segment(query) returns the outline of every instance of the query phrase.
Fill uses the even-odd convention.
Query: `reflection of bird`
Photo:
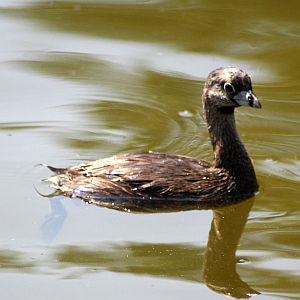
[[[50,202],[51,213],[50,213],[45,216],[45,220],[43,224],[41,225],[40,229],[42,230],[43,234],[43,239],[46,244],[50,245],[53,241],[61,229],[67,216],[68,215],[66,210],[62,204],[61,204],[59,199],[50,199],[49,198]]]
[[[203,280],[210,289],[214,291],[230,298],[243,299],[248,299],[252,296],[261,294],[259,292],[253,289],[245,282],[241,279],[236,269],[236,264],[246,259],[236,257],[236,252],[240,238],[244,230],[248,217],[249,212],[252,208],[254,201],[254,197],[241,203],[227,207],[218,208],[213,210],[213,219],[210,230],[208,242],[203,260],[202,270]]]
[[[258,191],[258,186],[252,164],[245,148],[240,139],[235,125],[234,108],[243,105],[261,109],[260,103],[252,92],[251,79],[247,73],[239,69],[231,67],[218,68],[210,73],[205,84],[202,97],[204,118],[207,123],[209,133],[213,147],[215,158],[213,162],[209,162],[179,155],[158,153],[126,154],[98,160],[65,169],[61,169],[48,166],[55,174],[47,180],[56,188],[58,193],[72,197],[77,197],[87,200],[96,197],[107,197],[113,199],[124,197],[137,199],[138,198],[151,201],[157,198],[173,200],[190,199],[200,202],[221,205],[234,202],[251,197]]]

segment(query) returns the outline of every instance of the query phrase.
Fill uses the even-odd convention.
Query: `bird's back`
[[[234,188],[234,183],[230,182],[231,178],[225,170],[219,169],[214,169],[212,163],[209,162],[175,154],[151,153],[145,153],[141,154],[126,154],[98,160],[66,169],[57,169],[48,167],[57,174],[48,179],[52,184],[52,186],[62,191],[63,194],[70,196],[75,195],[77,198],[80,194],[85,195],[119,196],[122,197],[130,196],[153,198],[187,198],[199,200],[199,201],[227,196],[230,192],[230,188]]]

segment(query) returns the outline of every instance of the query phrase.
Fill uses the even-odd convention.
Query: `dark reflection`
[[[99,195],[93,195],[88,191],[78,190],[74,189],[72,198],[77,197],[89,204],[93,204],[97,206],[104,207],[120,211],[142,213],[159,213],[176,212],[194,210],[215,209],[238,203],[245,199],[245,197],[238,201],[235,199],[231,202],[227,199],[219,199],[215,201],[207,200],[201,200],[194,198],[186,198],[170,197],[166,198],[158,197],[149,197],[133,196],[129,197],[109,195],[111,196]],[[65,195],[60,191],[57,190],[54,195]]]
[[[223,295],[235,298],[249,298],[260,293],[253,289],[241,279],[236,271],[236,267],[237,259],[235,255],[239,241],[247,221],[248,215],[253,205],[254,197],[239,204],[221,208],[217,208],[213,210],[214,215],[209,236],[207,248],[205,254],[203,248],[192,246],[184,247],[181,245],[165,245],[161,244],[157,245],[140,245],[136,244],[124,246],[114,247],[109,251],[98,249],[94,251],[79,249],[72,246],[57,254],[58,260],[62,263],[66,262],[74,264],[92,265],[97,269],[101,269],[106,268],[111,271],[116,272],[126,272],[136,274],[146,274],[172,277],[199,282],[201,282],[201,264],[202,266],[202,277],[207,286],[214,291]],[[50,241],[54,238],[62,226],[66,213],[57,199],[55,199],[51,202],[51,215],[40,228],[44,231],[45,240]],[[165,205],[158,206],[155,210],[150,208],[146,209],[141,205],[139,210],[137,205],[133,208],[137,212],[154,212],[158,213],[185,210],[200,209],[195,203],[189,202],[179,201],[180,206],[176,205],[172,206],[168,202],[169,208]],[[115,207],[111,206],[110,208],[116,208],[127,212],[131,210],[124,207],[122,208],[116,204]],[[125,254],[126,260],[123,259]],[[184,202],[186,205],[184,210]]]
[[[106,3],[95,3],[95,1],[63,1],[39,2],[35,1],[24,6],[11,9],[2,9],[3,14],[33,20],[53,30],[106,38],[153,43],[175,44],[188,51],[207,53],[223,53],[235,59],[239,58],[260,60],[263,56],[263,64],[270,63],[278,68],[280,73],[293,72],[296,79],[298,68],[294,64],[299,62],[297,58],[298,40],[298,2],[290,0],[286,2],[284,6],[276,7],[271,0],[260,2],[252,2],[241,8],[237,1],[226,2],[220,1],[214,2],[206,0],[182,1],[170,1],[136,1],[133,5],[132,1],[122,1],[122,4],[105,2]],[[236,26],[232,26],[232,20],[237,20]],[[271,51],[273,55],[266,55],[269,51]],[[287,61],[286,57],[295,57]]]
[[[237,248],[237,246],[247,221],[248,215],[253,205],[254,198],[252,198],[247,201],[243,202],[238,205],[213,210],[214,216],[211,226],[207,248],[204,258],[202,272],[204,281],[209,288],[221,294],[235,298],[248,298],[252,295],[260,294],[248,286],[248,284],[242,281],[236,271],[236,267],[237,259],[235,255]]]

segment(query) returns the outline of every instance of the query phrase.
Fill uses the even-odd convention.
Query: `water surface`
[[[299,190],[299,115],[300,111],[299,64],[299,1],[288,1],[283,5],[275,5],[273,1],[255,2],[234,1],[226,2],[193,1],[0,1],[1,69],[0,155],[2,198],[0,243],[1,247],[1,293],[4,299],[102,298],[107,299],[221,299],[226,292],[217,289],[216,270],[221,269],[232,275],[232,282],[261,293],[257,299],[300,299]],[[49,176],[50,172],[36,165],[42,163],[62,167],[122,153],[156,151],[186,155],[212,160],[212,153],[201,111],[201,93],[207,74],[215,68],[232,64],[248,71],[252,76],[254,92],[262,102],[263,110],[237,109],[236,118],[239,132],[253,161],[260,186],[260,193],[253,199],[230,211],[193,211],[155,214],[136,214],[111,210],[85,204],[77,199],[58,198],[48,199],[38,194],[34,188],[45,194],[53,191],[40,180]],[[222,249],[214,237],[213,217],[218,225],[226,220],[224,235],[240,221],[237,232],[243,233],[238,243],[239,236],[229,245],[239,261],[234,272],[235,264],[222,265],[226,259],[211,263],[210,255],[222,255],[220,251],[210,253],[210,249]],[[242,225],[251,210],[247,223]]]

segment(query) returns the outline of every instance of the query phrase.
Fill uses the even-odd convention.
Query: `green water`
[[[300,42],[299,1],[276,2],[272,1],[192,1],[13,1],[0,1],[1,70],[0,155],[2,198],[1,202],[0,269],[1,294],[4,299],[207,299],[222,299],[225,294],[240,298],[247,293],[261,293],[257,299],[299,299],[300,295],[299,154],[300,92],[299,82]],[[239,133],[253,161],[260,186],[260,194],[239,206],[217,211],[193,211],[162,214],[136,214],[120,212],[85,204],[75,199],[60,198],[48,200],[37,193],[49,194],[53,191],[40,181],[51,174],[36,164],[45,163],[62,167],[122,153],[156,151],[186,155],[212,160],[211,146],[201,114],[201,95],[204,82],[209,72],[218,67],[232,65],[244,69],[252,75],[254,93],[261,101],[263,109],[238,108],[236,118]]]

